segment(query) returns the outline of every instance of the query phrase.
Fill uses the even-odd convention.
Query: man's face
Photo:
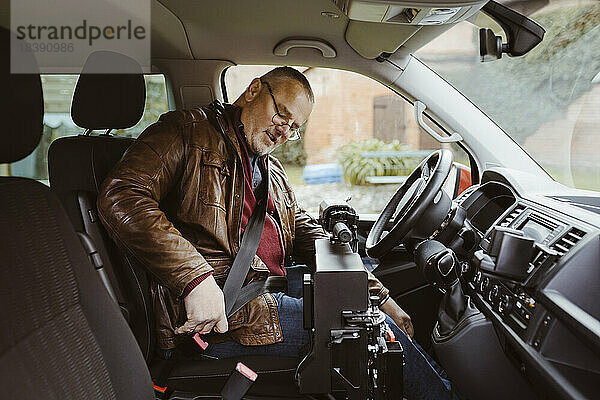
[[[244,94],[246,102],[243,108],[241,117],[250,150],[258,155],[268,154],[280,145],[286,142],[292,134],[290,126],[296,128],[305,123],[311,112],[312,106],[305,91],[301,85],[294,81],[288,81],[271,86],[273,96],[270,95],[267,84],[263,83],[257,78],[253,80]],[[275,124],[272,120],[277,111],[285,117],[285,120],[275,116]],[[275,107],[274,99],[277,103]],[[285,123],[289,125],[279,125]]]

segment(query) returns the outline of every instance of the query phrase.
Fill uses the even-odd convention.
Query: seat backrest
[[[135,340],[117,307],[101,284],[59,200],[44,184],[26,178],[2,177],[0,181],[0,313],[0,386],[3,398],[154,399],[151,379],[142,355],[134,344]],[[0,62],[1,85],[8,100],[7,107],[0,110],[4,123],[0,135],[0,163],[9,163],[21,159],[34,150],[42,133],[43,103],[39,75],[11,75],[9,53],[10,33],[0,28],[0,50],[4,56]]]
[[[60,199],[77,231],[84,232],[91,237],[99,253],[118,302],[135,336],[144,357],[147,361],[152,357],[155,335],[148,276],[147,271],[126,254],[120,251],[108,236],[97,216],[96,201],[100,185],[111,169],[135,140],[130,138],[113,137],[105,134],[98,136],[81,135],[56,139],[50,147],[48,159],[50,186]],[[91,54],[77,83],[71,111],[73,120],[88,132],[99,129],[126,129],[136,124],[142,116],[145,97],[144,78],[137,63],[137,73],[100,75],[87,73],[85,71],[97,69],[97,65],[111,64],[114,68],[118,63],[125,64],[122,68],[133,69],[132,60],[120,55],[115,58],[114,53],[99,52]],[[118,106],[114,106],[115,99]]]
[[[78,136],[60,138],[53,142],[49,150],[48,158],[50,185],[61,201],[73,225],[78,232],[84,232],[92,238],[104,265],[105,270],[120,307],[135,336],[144,358],[148,360],[153,352],[154,334],[148,276],[147,272],[126,254],[120,251],[109,237],[97,216],[96,200],[99,186],[113,166],[121,157],[134,140],[130,138],[119,138],[107,136]]]

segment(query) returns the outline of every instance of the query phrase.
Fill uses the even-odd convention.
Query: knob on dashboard
[[[477,272],[474,279],[475,286],[478,286],[480,283],[482,278],[482,274],[481,271],[477,271]]]
[[[496,299],[499,294],[499,289],[498,285],[493,285],[492,288],[489,293],[488,298],[489,301],[492,302]]]
[[[484,277],[481,281],[480,286],[479,288],[481,292],[485,292],[485,290],[489,287],[490,281],[488,277]]]
[[[511,306],[511,300],[510,296],[505,294],[506,295],[502,295],[500,301],[498,305],[498,311],[500,314],[504,314],[508,312]]]

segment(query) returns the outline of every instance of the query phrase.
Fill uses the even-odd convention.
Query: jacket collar
[[[223,104],[223,112],[218,114],[221,114],[223,118],[224,122],[224,133],[228,136],[236,151],[240,155],[242,154],[241,150],[241,146],[238,139],[236,132],[235,126],[236,122],[236,115],[239,120],[239,117],[237,114],[239,108],[233,105],[229,104]]]

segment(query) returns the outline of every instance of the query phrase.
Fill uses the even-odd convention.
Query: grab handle
[[[328,43],[321,40],[313,39],[285,39],[276,45],[273,51],[274,55],[279,56],[287,56],[290,49],[295,48],[311,48],[319,50],[324,58],[335,58],[337,55],[335,48]]]
[[[440,135],[436,132],[429,126],[425,122],[423,118],[423,114],[426,108],[427,108],[425,104],[418,100],[414,102],[415,118],[420,126],[432,137],[437,141],[441,143],[451,143],[458,142],[463,140],[462,136],[456,132],[452,133],[449,137],[444,137]]]

